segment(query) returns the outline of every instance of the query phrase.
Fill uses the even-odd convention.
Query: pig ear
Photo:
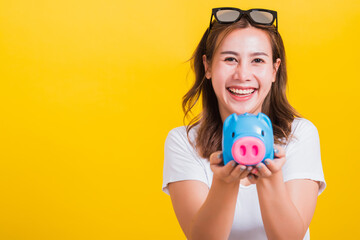
[[[237,114],[235,113],[232,114],[226,118],[226,120],[224,122],[224,129],[227,129],[232,122],[236,122],[238,118]]]
[[[257,118],[260,120],[264,121],[268,126],[272,128],[271,120],[270,120],[268,116],[263,113],[258,113]]]

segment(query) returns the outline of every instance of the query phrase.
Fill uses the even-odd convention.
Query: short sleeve
[[[287,181],[295,179],[309,179],[320,182],[319,195],[325,189],[326,185],[322,166],[320,150],[320,144],[318,132],[316,128],[310,121],[301,118],[294,120],[292,127],[292,131],[293,135],[290,141],[286,147],[286,161],[283,167],[283,173],[284,181]]]
[[[165,193],[169,194],[168,189],[168,184],[172,182],[180,181],[185,180],[196,180],[201,181],[209,186],[208,177],[206,171],[206,160],[199,158],[187,138],[186,131],[185,127],[180,127],[174,129],[170,131],[165,141],[164,156],[163,179],[162,189]]]

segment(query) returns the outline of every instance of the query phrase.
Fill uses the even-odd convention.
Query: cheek
[[[262,84],[262,88],[260,92],[260,95],[263,100],[264,100],[271,90],[272,84],[271,79],[267,79],[269,80],[267,81]]]
[[[270,78],[268,77],[272,75],[272,73],[271,68],[268,66],[261,66],[263,67],[259,67],[253,70],[257,73],[257,75],[262,77],[263,78]]]
[[[270,89],[272,82],[274,82],[275,78],[273,73],[273,69],[271,68],[265,68],[260,71],[258,71],[258,75],[257,75],[260,80],[261,78],[261,85],[262,83],[263,87],[267,87],[267,85]]]
[[[222,94],[222,90],[224,87],[223,83],[221,81],[217,81],[219,80],[214,76],[213,75],[212,82],[213,89],[217,98]]]
[[[231,69],[229,68],[224,67],[220,65],[221,66],[216,66],[212,69],[216,69],[216,71],[213,71],[212,74],[212,82],[215,92],[221,92],[225,87],[227,79],[231,76]]]
[[[266,93],[270,91],[272,84],[272,78],[268,78],[266,79],[265,79],[262,81],[262,85],[263,91],[266,91]]]

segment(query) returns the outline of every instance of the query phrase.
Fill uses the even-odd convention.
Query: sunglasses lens
[[[250,16],[255,22],[263,24],[271,24],[273,22],[274,18],[273,14],[272,14],[268,12],[262,11],[257,11],[255,10],[250,12]]]
[[[240,14],[241,13],[235,10],[220,10],[216,12],[216,17],[219,21],[224,22],[234,22],[239,16]]]

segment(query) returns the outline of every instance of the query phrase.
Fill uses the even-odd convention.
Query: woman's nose
[[[251,71],[250,67],[245,64],[238,64],[235,70],[234,77],[235,79],[243,81],[250,81]]]

